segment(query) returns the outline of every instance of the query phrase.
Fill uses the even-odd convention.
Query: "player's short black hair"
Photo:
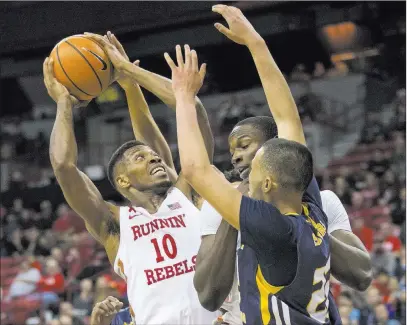
[[[256,130],[260,132],[262,136],[265,141],[276,137],[278,133],[277,132],[277,126],[273,117],[269,116],[256,116],[254,117],[250,117],[243,120],[239,122],[235,125],[234,129],[241,126],[248,125],[252,127]],[[231,135],[235,132],[233,131],[232,131],[230,135]]]
[[[129,149],[138,146],[145,146],[145,144],[139,141],[135,140],[131,140],[121,145],[113,154],[109,161],[107,170],[108,174],[108,178],[113,187],[116,188],[116,185],[114,181],[114,169],[116,165],[121,159],[122,158],[124,153]]]
[[[304,192],[311,182],[313,175],[313,158],[311,153],[307,147],[297,142],[284,139],[271,139],[264,143],[262,147],[264,151],[264,154],[260,163],[265,170],[272,173],[277,178],[276,180],[281,187],[286,190]]]

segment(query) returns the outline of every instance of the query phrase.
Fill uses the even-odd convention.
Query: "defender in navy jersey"
[[[303,197],[302,214],[288,213],[282,214],[272,204],[243,197],[241,204],[240,214],[241,246],[239,252],[239,269],[240,291],[249,293],[241,296],[241,310],[244,318],[243,322],[249,324],[281,324],[285,325],[298,324],[304,325],[319,324],[329,324],[329,298],[330,256],[328,239],[326,235],[327,219],[321,208],[320,192],[314,178]]]
[[[198,72],[197,54],[185,46],[185,63],[182,55],[177,55],[178,66],[166,53],[166,59],[172,71],[173,87],[177,104],[177,130],[182,170],[189,184],[220,213],[223,219],[236,229],[241,230],[242,249],[238,257],[242,317],[245,324],[295,324],[302,325],[331,324],[328,314],[329,300],[330,251],[326,229],[327,223],[326,217],[322,211],[319,189],[313,176],[313,164],[312,155],[305,145],[305,138],[298,112],[287,85],[264,42],[254,40],[248,46],[252,54],[267,95],[285,98],[284,105],[270,105],[278,130],[278,139],[268,140],[254,156],[249,177],[249,197],[245,197],[211,166],[205,150],[203,139],[198,127],[197,114],[192,100],[202,85],[205,69],[203,65]],[[216,7],[223,11],[229,24],[233,24],[235,20],[230,19],[239,9],[221,5]],[[241,44],[243,36],[222,26],[220,30]],[[262,80],[272,77],[273,82]]]

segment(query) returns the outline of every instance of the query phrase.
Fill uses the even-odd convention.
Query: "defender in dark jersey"
[[[185,63],[181,55],[177,56],[178,67],[166,53],[165,57],[172,71],[173,88],[177,101],[177,128],[181,165],[186,178],[196,191],[216,209],[225,221],[235,228],[241,231],[242,247],[238,262],[243,323],[251,324],[328,324],[330,257],[328,237],[326,230],[326,217],[322,211],[319,189],[313,176],[313,165],[311,152],[305,147],[304,133],[295,103],[291,98],[285,106],[270,106],[277,125],[279,139],[268,140],[255,155],[249,177],[250,198],[245,197],[224,178],[211,167],[198,126],[196,112],[192,100],[202,85],[205,67],[198,68],[196,51],[186,52]],[[258,39],[253,39],[253,43],[247,44],[252,54],[262,80],[266,75],[277,80],[268,87],[278,87],[278,96],[292,98],[289,89],[271,56],[265,43]],[[226,6],[216,6],[231,18],[229,24],[243,17],[231,17],[240,10]],[[223,28],[230,37],[235,38],[237,43],[244,44],[239,38],[244,36]]]
[[[244,316],[243,322],[249,324],[282,324],[286,325],[295,324],[328,324],[330,261],[329,242],[326,234],[327,220],[322,210],[318,185],[314,178],[304,196],[301,214],[293,213],[282,213],[272,204],[243,197],[240,210],[240,227],[242,244],[239,251],[239,267],[240,293],[248,292],[241,296],[241,310]],[[261,308],[252,308],[257,305]]]

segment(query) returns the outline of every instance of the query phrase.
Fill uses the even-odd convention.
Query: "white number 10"
[[[321,323],[325,323],[328,317],[328,310],[329,302],[328,298],[329,292],[329,281],[330,261],[330,257],[325,266],[315,270],[314,275],[313,286],[317,285],[321,282],[321,287],[313,292],[310,300],[307,307],[307,310],[311,317]]]

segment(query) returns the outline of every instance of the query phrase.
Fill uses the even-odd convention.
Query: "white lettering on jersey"
[[[120,244],[115,263],[115,271],[126,280],[129,301],[135,312],[135,324],[186,324],[197,325],[210,324],[215,314],[207,311],[201,306],[195,289],[193,285],[193,277],[195,269],[196,257],[200,244],[200,211],[176,188],[172,188],[157,212],[153,215],[141,207],[121,207],[120,212]]]

